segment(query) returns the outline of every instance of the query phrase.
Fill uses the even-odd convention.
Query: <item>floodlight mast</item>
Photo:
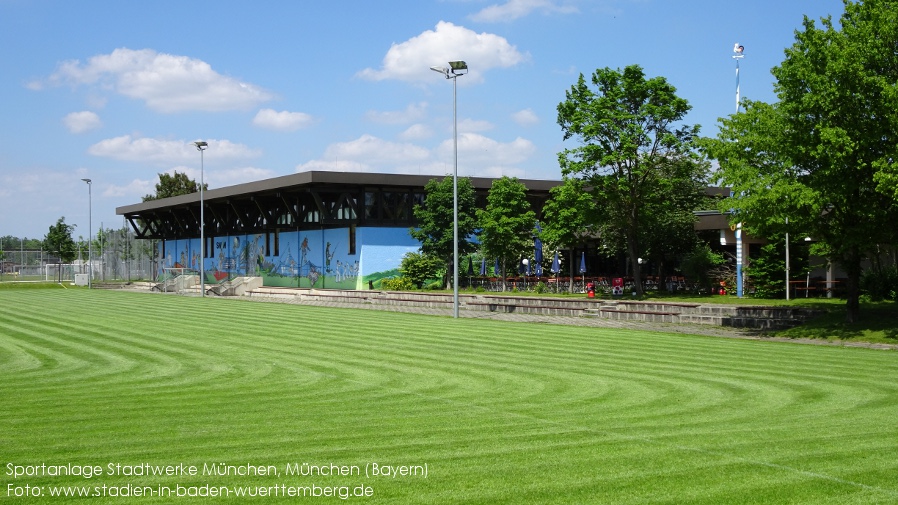
[[[88,185],[89,193],[89,228],[88,241],[89,247],[88,262],[89,266],[88,271],[89,276],[88,279],[88,288],[92,289],[92,243],[91,239],[92,231],[92,184],[92,180],[88,178],[80,179]]]
[[[444,74],[447,79],[453,79],[453,87],[454,161],[453,186],[453,318],[459,318],[459,295],[458,291],[459,271],[459,258],[458,215],[458,143],[457,120],[457,77],[466,74],[468,70],[466,62],[462,61],[449,61],[449,68],[441,66],[431,66],[431,70]]]
[[[743,257],[743,251],[742,222],[737,223],[735,232],[737,245],[736,273],[737,295],[739,298],[743,298],[743,273],[742,269]],[[734,44],[733,53],[733,58],[736,64],[736,113],[738,114],[740,110],[740,92],[739,73],[740,75],[739,61],[744,58],[744,46],[738,43]]]
[[[200,152],[201,154],[201,170],[200,193],[200,236],[201,240],[200,251],[200,267],[201,289],[201,296],[205,298],[205,279],[204,264],[205,252],[204,248],[205,244],[204,229],[204,204],[203,200],[204,196],[204,165],[204,150],[208,147],[208,143],[204,141],[197,141],[193,143]]]

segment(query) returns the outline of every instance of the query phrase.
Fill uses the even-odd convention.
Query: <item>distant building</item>
[[[209,281],[240,275],[262,276],[266,286],[366,289],[374,280],[397,275],[402,256],[421,245],[409,235],[409,228],[417,225],[413,212],[413,206],[424,203],[426,182],[445,176],[323,172],[311,171],[212,190],[204,192],[205,244],[204,257],[200,258],[199,193],[145,202],[117,208],[116,212],[127,219],[139,239],[159,239],[157,248],[158,268],[186,268],[199,270],[201,260]],[[589,275],[625,274],[625,260],[598,257],[594,244],[582,244],[575,249],[562,252],[563,264],[573,265],[585,251]],[[719,247],[735,249],[734,235],[724,215],[713,210],[700,214],[696,230],[718,230],[721,239]],[[539,219],[550,189],[562,181],[520,180],[528,189],[528,197]],[[478,206],[484,206],[494,178],[470,178],[477,196]],[[724,195],[720,188],[709,188],[708,195]],[[759,240],[747,239],[756,245]]]
[[[413,214],[413,206],[424,203],[426,182],[441,176],[322,172],[312,171],[212,190],[204,192],[205,243],[204,258],[200,258],[199,193],[151,201],[118,208],[117,214],[125,216],[139,239],[159,239],[160,268],[175,267],[199,269],[201,260],[209,276],[219,279],[235,275],[263,276],[265,285],[282,286],[365,289],[370,281],[396,275],[404,253],[417,250],[420,244],[409,235],[409,229],[417,224]],[[535,210],[540,211],[556,181],[523,180]],[[472,181],[479,202],[483,203],[494,179],[473,177]]]

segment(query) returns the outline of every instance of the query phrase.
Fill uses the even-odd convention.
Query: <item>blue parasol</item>
[[[485,258],[482,258],[482,260],[480,270],[480,276],[482,276],[482,277],[486,275],[486,267]]]
[[[582,253],[581,254],[581,259],[579,272],[584,275],[586,272],[585,252],[584,252]]]
[[[560,263],[558,251],[555,251],[555,253],[551,268],[551,272],[554,274],[558,274],[560,271]]]

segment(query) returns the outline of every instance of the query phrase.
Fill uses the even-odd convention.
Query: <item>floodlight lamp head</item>
[[[91,179],[87,178],[80,179],[85,182],[89,185],[92,183]]]
[[[734,48],[733,50],[734,54],[734,58],[742,58],[744,55],[744,49],[745,49],[743,45],[740,45],[738,42],[734,44]]]
[[[444,74],[448,79],[449,77],[449,73],[450,69],[440,66],[431,66],[430,69],[437,72]]]
[[[201,151],[208,147],[208,143],[204,141],[198,141],[193,143],[196,147],[197,149]]]
[[[467,73],[468,69],[466,62],[462,61],[452,61],[448,63],[450,64],[451,70],[454,75],[463,75]]]

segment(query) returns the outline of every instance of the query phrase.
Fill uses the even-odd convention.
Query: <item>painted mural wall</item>
[[[410,237],[407,228],[357,228],[353,231],[347,228],[312,231],[285,231],[274,233],[207,237],[207,247],[211,247],[203,261],[207,282],[213,283],[240,276],[261,276],[265,286],[306,287],[338,289],[366,289],[379,287],[379,281],[384,278],[397,276],[402,257],[408,252],[419,250],[419,243]],[[161,246],[160,276],[172,268],[200,269],[200,238],[165,241]]]

